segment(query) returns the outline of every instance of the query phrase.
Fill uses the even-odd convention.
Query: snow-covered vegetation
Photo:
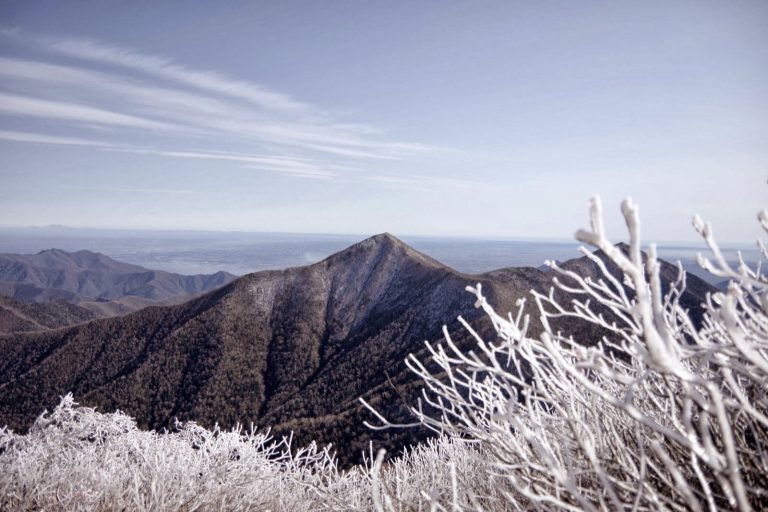
[[[410,450],[402,457],[390,463],[383,463],[382,453],[369,459],[369,464],[341,472],[329,452],[312,446],[291,452],[289,440],[275,440],[266,435],[236,429],[232,431],[208,430],[191,423],[180,425],[176,431],[162,434],[139,430],[131,418],[121,413],[103,414],[77,404],[67,395],[52,413],[41,416],[27,435],[19,436],[3,430],[0,437],[0,510],[103,510],[182,511],[205,510],[303,511],[310,510],[375,510],[384,506],[401,510],[430,510],[433,503],[457,501],[467,503],[476,495],[484,495],[483,503],[504,504],[503,487],[494,487],[493,480],[475,480],[478,475],[487,474],[493,469],[473,448],[445,437],[431,440]]]
[[[26,436],[0,430],[0,510],[663,510],[765,509],[768,503],[768,279],[759,266],[729,265],[715,243],[710,226],[697,219],[693,222],[713,254],[700,263],[713,274],[732,281],[727,291],[709,296],[703,321],[696,323],[678,301],[685,284],[684,272],[672,285],[662,283],[654,246],[642,255],[637,208],[628,200],[622,206],[631,241],[626,252],[605,239],[599,200],[592,201],[592,230],[577,232],[577,239],[604,252],[606,260],[585,251],[603,275],[595,280],[552,266],[559,274],[554,283],[559,292],[531,295],[544,332],[531,336],[524,302],[508,317],[497,314],[477,287],[470,288],[499,333],[496,340],[478,339],[473,351],[460,351],[446,329],[444,342],[430,346],[432,361],[409,360],[410,367],[424,380],[424,398],[413,410],[417,419],[440,436],[388,462],[381,453],[369,453],[368,464],[340,472],[328,451],[312,447],[291,451],[290,443],[239,430],[227,432],[186,424],[169,433],[143,432],[122,413],[104,414],[75,405],[69,396],[50,414],[41,416]],[[575,317],[601,328],[604,336],[588,347],[552,327],[557,317]],[[374,428],[396,428],[380,415]],[[768,233],[768,211],[762,211],[758,220]],[[761,243],[762,256],[768,262],[768,252]],[[559,298],[567,291],[571,302]],[[618,278],[608,266],[619,268]]]

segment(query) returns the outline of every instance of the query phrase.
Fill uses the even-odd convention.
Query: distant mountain
[[[707,293],[717,292],[717,288],[691,273],[685,272],[686,284],[685,291],[680,301],[681,305],[689,310],[689,315],[695,323],[699,324],[703,316],[703,310],[699,305],[705,301]],[[571,271],[583,277],[591,277],[594,281],[603,277],[597,264],[585,256],[562,263],[558,265],[565,270]],[[669,284],[677,281],[679,270],[677,265],[659,259],[660,263],[659,273],[662,284],[662,291],[665,295],[669,289]],[[598,250],[594,254],[604,262],[607,269],[615,276],[621,275],[617,266],[611,261],[607,259],[602,251]],[[628,256],[630,248],[626,243],[620,243],[616,245]],[[648,257],[644,252],[642,257],[645,262]]]
[[[233,275],[223,272],[207,275],[186,276],[163,271],[150,270],[139,266],[117,261],[103,254],[89,251],[68,252],[57,249],[48,249],[33,255],[0,254],[0,293],[27,303],[42,303],[60,300],[82,305],[101,316],[106,316],[134,311],[150,304],[171,301],[180,297],[187,299],[191,296],[217,288],[235,279]]]
[[[464,286],[481,282],[488,299],[500,311],[512,311],[516,300],[529,295],[530,289],[548,290],[553,273],[531,268],[507,268],[481,275],[464,275],[413,249],[389,234],[374,236],[310,266],[250,274],[216,290],[177,306],[149,307],[124,317],[104,319],[57,331],[0,336],[0,423],[24,430],[43,409],[56,403],[59,396],[71,390],[80,402],[107,410],[122,409],[146,428],[172,427],[174,418],[195,420],[204,425],[257,424],[279,434],[294,431],[299,443],[315,440],[336,445],[343,462],[355,461],[371,440],[390,449],[422,438],[426,433],[413,430],[370,432],[361,423],[369,417],[357,401],[361,395],[391,418],[408,420],[404,405],[415,401],[421,385],[402,363],[409,352],[425,358],[424,340],[442,340],[441,327],[447,323],[456,343],[468,348],[473,342],[455,319],[461,315],[486,336],[492,336],[491,326]],[[696,285],[683,299],[694,308],[703,298],[698,291],[713,289],[691,276]],[[567,319],[557,326],[579,334],[585,343],[596,334]],[[582,259],[564,263],[588,271],[591,264]],[[541,328],[534,321],[533,332]]]

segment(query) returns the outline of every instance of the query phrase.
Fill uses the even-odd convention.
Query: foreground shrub
[[[477,337],[476,351],[463,352],[445,330],[445,344],[428,345],[437,370],[411,356],[407,364],[425,381],[425,409],[420,405],[412,410],[422,423],[442,434],[472,441],[488,463],[488,472],[476,479],[492,478],[507,485],[506,508],[522,510],[674,510],[765,509],[768,505],[768,357],[768,279],[759,266],[751,270],[742,260],[734,270],[726,261],[713,238],[711,227],[695,218],[694,225],[712,250],[714,260],[701,259],[700,264],[717,276],[731,279],[727,292],[708,297],[703,324],[698,329],[678,301],[685,285],[685,273],[664,293],[655,246],[651,245],[646,258],[641,252],[637,209],[628,199],[622,206],[631,241],[627,252],[609,242],[604,235],[600,202],[592,202],[592,230],[578,232],[576,238],[601,250],[604,258],[581,249],[599,268],[603,277],[595,280],[549,265],[559,274],[554,285],[571,296],[570,304],[557,300],[553,290],[548,295],[532,292],[544,331],[540,336],[530,337],[523,301],[515,315],[501,317],[486,301],[479,286],[469,289],[493,322],[499,338],[493,342]],[[601,327],[606,334],[595,346],[587,348],[552,327],[554,318],[573,317]],[[758,215],[762,225],[768,232],[768,211]],[[609,263],[620,269],[616,274],[609,271]],[[768,253],[761,244],[762,255],[768,260]],[[381,416],[382,427],[392,427]]]
[[[228,432],[210,431],[191,423],[180,425],[176,432],[160,434],[138,430],[132,419],[120,413],[100,414],[89,408],[77,407],[69,394],[50,415],[45,414],[38,419],[27,435],[17,436],[7,432],[0,433],[0,509],[5,510],[253,510],[307,510],[320,494],[342,492],[351,500],[359,501],[356,489],[338,471],[330,454],[312,446],[292,454],[288,440],[276,442],[265,435],[235,430]]]
[[[175,432],[160,433],[138,430],[133,419],[120,413],[104,414],[77,405],[69,394],[50,414],[43,414],[23,437],[0,429],[0,510],[177,511],[211,510],[246,511],[372,510],[385,505],[402,510],[435,510],[441,501],[472,503],[474,496],[486,494],[485,503],[504,504],[504,495],[477,477],[493,470],[472,447],[446,437],[434,439],[407,451],[400,459],[384,464],[381,455],[362,466],[340,473],[329,450],[318,450],[315,446],[291,451],[290,440],[275,441],[268,436],[236,429],[232,431],[208,430],[192,423],[180,424]]]

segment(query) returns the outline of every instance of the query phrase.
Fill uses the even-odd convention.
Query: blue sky
[[[623,238],[618,201],[631,195],[640,205],[646,237],[658,240],[695,239],[689,220],[695,212],[712,221],[721,240],[746,241],[759,235],[754,214],[768,203],[768,1],[624,2],[339,2],[61,2],[5,1],[0,18],[0,226],[63,224],[75,226],[343,233],[567,238],[587,222],[586,201],[597,192],[603,197],[609,234]]]

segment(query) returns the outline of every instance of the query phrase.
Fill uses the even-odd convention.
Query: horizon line
[[[158,228],[116,227],[74,226],[56,224],[23,226],[0,224],[0,231],[9,230],[30,231],[52,229],[79,231],[109,231],[159,233],[165,232],[233,235],[241,234],[311,236],[346,237],[364,239],[384,233],[390,233],[399,238],[427,238],[482,241],[560,243],[578,245],[585,245],[574,238],[538,236],[513,235],[441,234],[396,234],[389,230],[373,233],[332,232],[288,231],[269,231],[238,229],[173,228],[164,227]],[[679,239],[653,240],[642,243],[643,247],[653,243],[663,248],[663,244],[682,244],[689,245],[699,243],[706,245],[702,239],[693,236],[685,240]],[[733,240],[725,240],[717,243],[724,246],[738,246],[743,248],[755,244],[756,240],[745,241]],[[626,240],[617,238],[616,244]]]

